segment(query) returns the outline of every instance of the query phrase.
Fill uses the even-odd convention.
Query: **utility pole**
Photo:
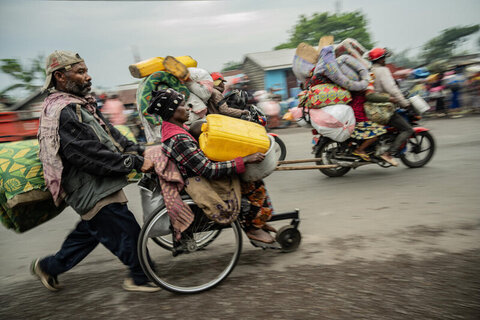
[[[137,46],[135,45],[131,45],[131,49],[133,57],[134,63],[140,62],[141,61],[139,51]]]
[[[335,12],[336,14],[340,14],[342,9],[342,1],[340,0],[336,0],[335,3]]]

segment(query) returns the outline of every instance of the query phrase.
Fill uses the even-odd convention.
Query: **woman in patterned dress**
[[[370,156],[365,151],[365,149],[377,140],[378,136],[386,133],[387,131],[384,126],[369,120],[365,114],[364,105],[366,101],[365,94],[362,92],[352,92],[352,99],[349,104],[352,108],[354,112],[356,121],[356,125],[351,137],[360,140],[364,140],[362,144],[357,147],[352,153],[353,155],[357,156],[366,161],[371,161]],[[398,162],[387,153],[383,153],[380,157],[384,160],[393,165],[398,167]]]

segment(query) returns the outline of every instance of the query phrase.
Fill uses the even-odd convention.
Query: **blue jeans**
[[[71,269],[81,261],[100,243],[101,243],[124,263],[130,270],[130,274],[135,284],[140,285],[149,281],[142,269],[137,254],[137,244],[140,228],[134,216],[129,210],[126,204],[114,203],[104,207],[89,221],[81,220],[73,231],[66,238],[60,250],[55,255],[46,257],[39,262],[41,269],[49,275],[56,276]]]

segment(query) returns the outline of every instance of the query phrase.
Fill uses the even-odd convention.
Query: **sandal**
[[[393,166],[397,167],[399,164],[393,157],[387,154],[382,154],[380,157],[380,158],[389,163]]]
[[[246,234],[249,239],[254,240],[265,243],[269,244],[275,242],[275,239],[267,232],[261,229],[254,228],[246,232]]]
[[[261,228],[264,230],[268,232],[278,233],[277,232],[276,228],[275,228],[272,226],[268,224],[266,224]]]
[[[362,160],[367,161],[371,161],[371,159],[369,155],[364,152],[361,152],[353,151],[352,154],[361,158]]]

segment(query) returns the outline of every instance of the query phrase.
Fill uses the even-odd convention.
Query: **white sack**
[[[198,68],[188,68],[190,73],[190,77],[191,81],[187,81],[185,84],[191,93],[193,93],[199,97],[204,103],[208,103],[207,102],[211,96],[213,89],[213,80],[208,71]]]
[[[356,124],[353,110],[350,106],[341,104],[332,105],[319,109],[309,109],[310,118],[311,124],[320,134],[338,142],[342,142],[348,139],[352,133]]]

